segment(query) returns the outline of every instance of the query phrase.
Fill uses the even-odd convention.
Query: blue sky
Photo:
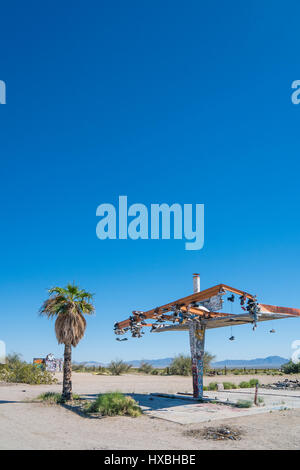
[[[95,293],[96,316],[88,319],[86,336],[74,351],[74,359],[108,361],[117,357],[125,359],[166,357],[189,350],[187,333],[151,335],[121,343],[116,342],[112,329],[114,322],[126,318],[133,309],[144,310],[192,293],[192,272],[201,272],[201,289],[222,282],[255,293],[264,303],[300,307],[299,278],[299,192],[300,148],[299,139],[300,107],[291,103],[291,83],[299,78],[299,1],[284,3],[278,1],[224,2],[130,1],[51,2],[50,6],[36,1],[24,4],[11,2],[1,7],[1,49],[0,78],[7,84],[7,105],[0,105],[1,205],[0,338],[6,342],[8,351],[21,352],[26,360],[52,352],[62,356],[62,347],[57,345],[52,323],[36,315],[47,294],[47,288],[73,281]],[[205,204],[205,245],[201,251],[186,251],[181,240],[99,240],[96,236],[96,207],[102,203],[117,204],[118,195],[127,195],[129,203]],[[300,337],[299,320],[274,321],[276,334],[269,335],[270,323],[260,325],[254,334],[249,326],[235,327],[236,342],[229,342],[230,328],[207,333],[207,349],[219,358],[251,358],[276,354],[290,357],[291,342]]]

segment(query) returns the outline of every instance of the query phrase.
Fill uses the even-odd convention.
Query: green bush
[[[41,394],[37,397],[38,400],[49,403],[50,404],[58,404],[63,403],[62,395],[58,393],[50,392],[46,392]]]
[[[104,416],[122,416],[127,415],[133,417],[139,417],[142,413],[141,409],[133,398],[126,396],[119,392],[113,392],[111,393],[107,393],[102,395],[98,395],[97,399],[86,406],[85,411],[88,413],[100,413]]]
[[[72,371],[80,373],[81,372],[91,373],[95,373],[101,375],[107,373],[107,368],[106,368],[103,366],[87,366],[84,364],[72,364]]]
[[[241,383],[240,381],[239,388],[250,388],[250,386],[249,382],[243,381]]]
[[[192,374],[192,364],[191,357],[183,354],[180,354],[173,359],[168,369],[170,375],[179,375],[188,376]],[[209,370],[211,362],[214,360],[215,356],[207,352],[204,352],[203,365],[204,374]]]
[[[5,363],[10,366],[12,366],[16,365],[20,363],[22,363],[22,355],[18,353],[13,352],[13,353],[7,355],[6,357],[6,361]]]
[[[223,382],[224,390],[232,389],[236,389],[237,387],[234,383],[228,382]]]
[[[49,403],[50,404],[61,404],[65,402],[65,401],[60,393],[50,392],[46,392],[41,394],[37,397],[38,400]],[[76,394],[72,394],[72,399],[75,400],[81,400],[80,396]]]
[[[179,355],[173,359],[168,369],[169,369],[169,374],[174,375],[178,375],[187,376],[191,375],[192,371],[191,362],[191,358],[182,354]]]
[[[20,356],[15,354],[14,354],[7,357],[6,364],[0,366],[0,381],[8,382],[13,383],[23,383],[36,385],[37,384],[43,384],[47,385],[52,384],[57,382],[52,373],[37,367],[32,364],[28,364],[20,360]]]
[[[139,372],[141,372],[147,374],[152,374],[152,373],[154,369],[152,365],[146,362],[142,362],[140,365],[139,370],[138,368]]]
[[[245,400],[238,400],[238,402],[236,404],[237,407],[240,408],[248,408],[252,407],[253,403],[251,401]]]
[[[289,362],[283,365],[282,368],[283,372],[286,374],[300,373],[300,363],[296,364],[291,361],[289,361]]]
[[[114,360],[116,361],[111,361],[111,362],[108,367],[109,372],[113,375],[120,375],[127,372],[131,369],[132,366],[127,364],[122,360]]]
[[[249,382],[250,387],[252,388],[256,386],[258,384],[259,386],[259,380],[257,379],[250,379]]]
[[[213,391],[217,390],[218,386],[217,388],[217,383],[215,382],[211,382],[210,384],[209,382],[208,389],[208,390]]]

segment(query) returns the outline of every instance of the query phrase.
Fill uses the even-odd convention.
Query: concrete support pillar
[[[199,399],[203,399],[203,369],[204,355],[205,333],[205,325],[201,324],[197,321],[191,321],[190,323],[189,330],[190,344],[192,363],[193,389],[193,394],[194,398]]]

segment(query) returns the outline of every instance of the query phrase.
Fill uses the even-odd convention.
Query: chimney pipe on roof
[[[193,276],[193,289],[194,293],[200,292],[200,275],[198,273],[194,273]]]

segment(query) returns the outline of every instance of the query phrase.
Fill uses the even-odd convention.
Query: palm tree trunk
[[[72,364],[71,359],[72,353],[72,349],[71,345],[69,345],[65,344],[64,355],[63,381],[63,389],[62,396],[64,400],[71,400],[72,398],[72,382],[71,378],[72,372]]]

